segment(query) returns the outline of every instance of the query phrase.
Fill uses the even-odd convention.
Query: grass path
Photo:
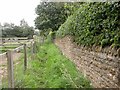
[[[29,60],[28,63],[28,68],[25,74],[24,75],[23,68],[23,63],[22,61],[20,65],[19,63],[19,67],[16,67],[15,70],[16,71],[15,76],[15,85],[16,87],[33,88],[76,88],[83,87],[87,88],[91,87],[90,84],[90,82],[81,74],[77,70],[74,64],[64,56],[62,54],[59,50],[54,44],[50,43],[46,43],[40,46],[39,46],[38,50],[39,50],[37,54],[36,55],[34,60]]]

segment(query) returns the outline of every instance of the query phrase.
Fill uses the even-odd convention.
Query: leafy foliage
[[[94,45],[92,44],[106,46],[106,45],[110,45],[114,44],[120,46],[120,2],[111,3],[105,2],[103,2],[95,3],[87,3],[81,4],[79,9],[72,15],[68,18],[64,24],[60,27],[57,33],[57,36],[62,37],[66,35],[70,35],[74,36],[74,40],[77,44],[81,44],[89,46]]]
[[[72,15],[72,13],[73,15],[75,11],[79,9],[80,5],[84,3],[82,2],[65,2],[64,4],[64,8],[65,8],[68,16]]]
[[[35,20],[35,24],[36,28],[38,28],[40,30],[45,30],[50,28],[53,30],[51,31],[55,31],[58,30],[59,26],[63,23],[65,22],[67,15],[65,11],[64,4],[65,3],[61,3],[49,2],[43,2],[39,4],[36,9],[36,13],[38,16]]]
[[[28,26],[28,24],[23,20],[21,20],[21,25],[19,26],[12,24],[5,23],[2,27],[1,25],[1,29],[0,29],[2,33],[0,37],[25,37],[32,38],[32,37],[34,33],[33,27]]]

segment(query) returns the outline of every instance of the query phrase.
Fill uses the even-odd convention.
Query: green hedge
[[[80,6],[80,7],[74,14],[69,17],[68,18],[64,24],[62,24],[57,32],[57,37],[64,37],[66,35],[70,35],[74,36],[74,41],[78,44],[87,45],[85,46],[90,46],[94,44],[97,45],[107,46],[114,45],[119,47],[120,45],[120,2],[111,3],[105,2],[99,2],[95,3],[85,3],[81,5]]]

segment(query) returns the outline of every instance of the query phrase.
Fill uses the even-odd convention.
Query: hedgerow
[[[98,2],[100,3],[96,2],[98,3],[87,3],[81,4],[79,9],[72,15],[69,17],[68,18],[64,24],[62,24],[57,32],[57,37],[64,37],[66,35],[72,35],[74,40],[77,44],[81,44],[83,45],[90,46],[94,44],[96,45],[107,46],[114,45],[119,47],[120,45],[120,2],[114,2],[116,3],[108,2]]]

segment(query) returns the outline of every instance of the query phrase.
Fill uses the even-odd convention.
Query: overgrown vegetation
[[[58,30],[59,26],[63,23],[64,23],[67,17],[67,12],[65,12],[64,3],[56,2],[57,3],[53,2],[44,2],[44,1],[38,5],[36,9],[36,14],[38,15],[36,19],[35,20],[35,24],[36,28],[37,28],[42,31],[48,30],[47,31],[50,29],[53,31],[54,31]]]
[[[75,65],[69,60],[63,56],[59,50],[54,44],[48,42],[39,47],[39,50],[34,60],[29,60],[28,63],[28,68],[24,76],[23,69],[23,62],[16,68],[15,73],[15,87],[34,88],[38,88],[36,87],[43,88],[75,88],[79,87],[83,88],[83,87],[87,88],[91,88],[90,83],[82,74],[77,71]]]
[[[120,47],[120,2],[114,2],[116,3],[108,2],[99,2],[95,3],[86,3],[80,4],[80,6],[78,10],[74,12],[74,14],[69,17],[64,24],[62,24],[57,32],[57,36],[60,37],[64,37],[66,35],[72,35],[74,37],[74,41],[78,44],[87,45],[85,46],[90,46],[94,44],[96,45],[107,46],[113,45],[114,46]]]
[[[37,4],[36,10],[36,14],[38,15],[35,20],[35,24],[36,28],[40,30],[40,35],[46,37],[48,37],[46,36],[50,34],[48,33],[52,31],[54,33],[56,32],[61,25],[62,24],[65,22],[68,17],[69,16],[74,13],[75,10],[78,9],[78,8],[81,3],[77,3],[73,2],[75,3],[63,2],[65,3],[61,2],[50,2],[42,1],[38,6]]]

